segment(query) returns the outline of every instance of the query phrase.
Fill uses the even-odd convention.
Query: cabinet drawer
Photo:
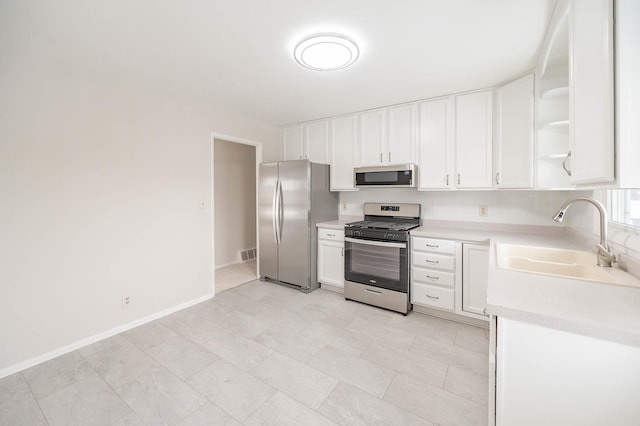
[[[433,253],[419,252],[413,252],[413,266],[423,267],[431,269],[437,269],[450,271],[454,271],[455,265],[454,256],[446,255],[442,255]]]
[[[329,240],[340,241],[344,241],[344,230],[339,230],[324,228],[318,228],[318,239]]]
[[[413,283],[412,288],[412,303],[451,311],[454,311],[454,290],[427,285]]]
[[[455,283],[454,279],[455,273],[436,270],[413,267],[411,279],[421,284],[435,284],[444,286],[453,287]]]
[[[451,255],[455,254],[455,242],[450,240],[444,240],[427,238],[419,237],[413,237],[412,244],[413,250]]]

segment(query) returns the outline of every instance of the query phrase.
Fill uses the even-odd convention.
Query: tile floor
[[[231,265],[215,270],[215,288],[216,294],[229,289],[233,288],[251,281],[257,279],[257,264],[255,259],[250,261],[244,262]]]
[[[218,295],[213,299],[0,380],[0,425],[324,425],[485,425],[487,421],[487,383],[488,331],[416,313],[406,316],[347,301],[341,295],[321,289],[307,294],[271,283],[253,281]]]

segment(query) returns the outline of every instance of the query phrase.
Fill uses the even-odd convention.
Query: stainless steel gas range
[[[364,221],[348,223],[345,228],[345,283],[344,292],[346,300],[352,300],[407,314],[411,308],[410,297],[410,245],[409,230],[420,226],[421,222],[420,216],[421,210],[420,204],[395,203],[364,203]]]

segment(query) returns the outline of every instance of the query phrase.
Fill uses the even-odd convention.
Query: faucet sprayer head
[[[563,222],[564,217],[566,210],[567,209],[560,209],[553,218],[554,221],[561,223]]]

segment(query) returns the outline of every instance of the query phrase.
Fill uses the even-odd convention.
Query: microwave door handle
[[[377,241],[358,239],[347,237],[344,240],[351,243],[383,247],[400,248],[406,248],[406,243],[389,242]]]

